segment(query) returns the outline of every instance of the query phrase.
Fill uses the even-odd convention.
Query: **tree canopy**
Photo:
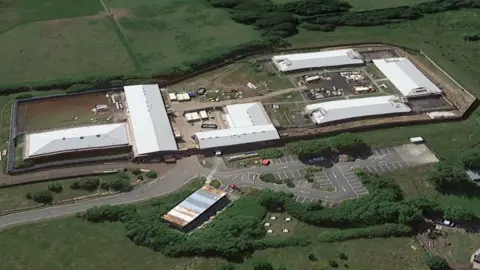
[[[462,158],[462,162],[465,167],[466,168],[470,170],[476,171],[480,171],[480,149],[474,148],[475,149],[470,149],[464,152]]]
[[[448,193],[457,191],[463,188],[470,183],[467,175],[462,167],[457,165],[441,161],[435,165],[434,169],[430,171],[426,179],[440,191],[444,193]]]
[[[428,267],[432,270],[445,270],[449,269],[447,261],[443,258],[439,256],[435,256],[435,255],[430,254],[428,255],[427,256],[427,263]]]
[[[473,220],[477,218],[475,214],[464,207],[458,206],[453,205],[446,208],[444,212],[444,217],[447,219],[457,221],[469,221]]]
[[[314,140],[307,140],[290,143],[287,146],[290,152],[294,153],[296,155],[300,158],[306,158],[326,155],[330,153],[331,149],[327,144],[325,140],[321,139],[316,139]]]

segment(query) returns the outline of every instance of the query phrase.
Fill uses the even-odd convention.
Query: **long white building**
[[[364,117],[406,113],[411,112],[411,108],[399,100],[397,96],[385,96],[353,99],[332,101],[319,103],[308,105],[305,108],[305,113],[311,116],[312,121],[317,124],[322,124],[346,120],[349,119],[355,119]]]
[[[24,159],[31,158],[35,158],[60,154],[66,153],[122,147],[130,145],[125,122],[113,124],[95,125],[78,127],[46,131],[27,134],[23,153]]]
[[[344,66],[359,65],[364,64],[363,58],[359,53],[352,49],[344,49],[340,50],[336,50],[308,53],[281,55],[273,56],[271,60],[277,69],[282,72],[288,72],[307,69]]]
[[[179,150],[175,138],[175,136],[165,106],[159,87],[155,84],[151,85],[143,85],[125,86],[124,89],[126,101],[128,117],[128,121],[133,139],[132,143],[133,151],[135,156],[142,156],[152,153],[174,151]]]
[[[442,93],[442,91],[429,79],[409,60],[406,58],[388,58],[386,59],[374,59],[373,62],[375,65],[392,83],[406,98],[433,95]]]
[[[200,149],[219,148],[229,146],[245,144],[275,140],[280,138],[276,128],[270,123],[270,119],[260,103],[246,103],[244,104],[229,105],[225,107],[225,112],[224,117],[229,127],[228,129],[214,130],[211,131],[197,132],[194,137]]]

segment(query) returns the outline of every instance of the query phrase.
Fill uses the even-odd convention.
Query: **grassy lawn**
[[[265,98],[262,102],[265,104],[266,103],[285,102],[300,102],[304,101],[302,95],[303,94],[299,91],[292,91],[292,92],[285,94],[279,95],[266,99]]]
[[[137,1],[121,0],[107,0],[105,2],[109,8],[123,10],[125,15],[118,19],[133,50],[141,63],[143,69],[148,72],[153,71],[158,72],[174,66],[180,65],[186,61],[191,61],[227,52],[234,47],[260,38],[259,33],[250,27],[238,24],[232,21],[225,10],[213,8],[204,0],[193,1],[179,0],[156,1],[152,0]]]
[[[480,217],[480,210],[477,205],[480,205],[480,197],[471,196],[449,195],[444,195],[440,193],[426,181],[427,172],[432,169],[433,165],[426,165],[406,169],[401,171],[396,171],[387,173],[385,174],[395,178],[405,192],[406,197],[421,197],[430,199],[437,202],[444,207],[455,205],[463,206],[476,214]]]
[[[98,224],[86,223],[76,218],[72,217],[63,219],[39,223],[10,229],[0,234],[0,258],[5,269],[47,269],[51,270],[70,269],[133,269],[137,270],[148,269],[157,269],[160,264],[162,269],[183,270],[183,269],[212,270],[227,262],[221,259],[211,258],[169,258],[143,247],[135,246],[124,234],[123,224],[117,223],[102,223]],[[338,269],[345,269],[344,264],[348,265],[350,269],[388,270],[426,270],[423,260],[425,253],[409,238],[393,238],[381,239],[357,240],[331,244],[315,243],[306,247],[298,247],[271,249],[255,252],[252,257],[247,258],[244,263],[236,265],[236,269],[251,270],[253,262],[259,260],[269,260],[276,266],[283,266],[289,269],[297,269],[314,270],[316,265],[324,264],[329,260],[335,260],[342,266]],[[324,229],[298,223],[294,231],[310,235],[312,239]],[[312,262],[307,259],[308,252],[313,252],[320,261]],[[343,252],[350,258],[346,261],[339,260],[338,255]],[[417,250],[410,249],[410,245],[415,245]]]
[[[31,200],[26,199],[25,195],[29,192],[32,193],[43,190],[47,190],[49,183],[55,182],[62,183],[63,191],[59,193],[54,193],[54,201],[59,201],[87,195],[95,193],[96,191],[92,193],[84,190],[74,190],[70,188],[70,184],[82,178],[74,178],[72,179],[67,179],[54,181],[50,182],[46,182],[10,187],[0,189],[0,211],[30,206],[37,205],[37,203]],[[105,175],[100,177],[101,180],[106,181],[114,180],[116,177],[115,173],[110,175]]]
[[[20,2],[21,16],[23,21],[38,21],[59,19],[83,16],[98,14],[99,12],[104,11],[100,1],[96,0],[82,0],[81,6],[77,0],[40,0],[42,1],[34,0],[16,0]]]
[[[97,18],[79,18],[55,21],[40,22],[17,26],[13,29],[0,35],[0,56],[2,60],[0,67],[0,80],[2,84],[49,80],[68,77],[88,76],[117,73],[128,73],[134,70],[133,66],[127,53],[115,33],[110,27],[109,21],[105,17],[101,16]]]
[[[288,77],[277,74],[271,75],[268,74],[267,70],[263,68],[257,72],[254,71],[254,67],[250,64],[246,63],[224,78],[221,82],[226,85],[241,86],[246,87],[249,82],[255,85],[258,89],[252,90],[252,92],[261,93],[289,88],[294,86]]]
[[[20,13],[18,8],[19,2],[18,4],[18,0],[4,0],[0,2],[0,33],[13,26],[20,21]]]
[[[372,63],[368,63],[366,66],[365,71],[369,73],[375,79],[383,79],[387,77]]]
[[[389,0],[385,1],[379,0],[348,0],[346,1],[354,7],[350,10],[353,11],[359,11],[379,9],[395,7],[402,6],[409,6],[425,2],[427,2],[430,0]]]

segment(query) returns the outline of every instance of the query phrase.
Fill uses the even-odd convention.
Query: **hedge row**
[[[396,224],[389,223],[385,224],[361,228],[346,229],[342,230],[328,231],[323,232],[318,235],[318,240],[322,242],[329,242],[327,243],[337,242],[355,239],[366,238],[385,237],[404,236],[408,236],[413,234],[414,232],[412,227],[404,224]]]

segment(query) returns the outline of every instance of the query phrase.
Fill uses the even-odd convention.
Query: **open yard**
[[[112,117],[113,108],[109,107],[107,111],[94,114],[91,110],[98,104],[109,104],[109,101],[106,97],[104,92],[96,92],[98,93],[85,94],[69,97],[61,97],[28,102],[20,103],[18,107],[18,130],[30,132],[41,130],[93,124],[99,124],[108,122]]]

